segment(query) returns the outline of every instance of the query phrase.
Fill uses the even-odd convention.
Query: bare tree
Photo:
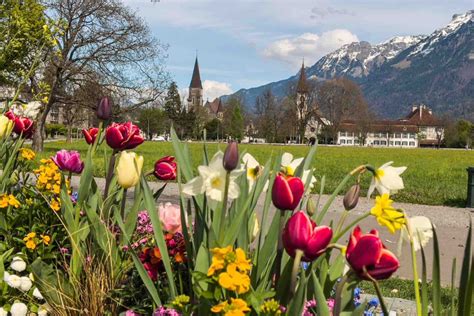
[[[338,79],[329,80],[323,83],[319,90],[318,96],[317,97],[321,112],[330,123],[327,129],[332,139],[335,140],[341,125],[342,121],[350,118],[355,119],[359,129],[366,135],[368,131],[370,120],[369,112],[367,104],[359,87],[355,82],[345,78],[336,78]]]
[[[266,90],[261,96],[257,97],[256,102],[256,118],[257,128],[259,132],[259,136],[265,138],[267,142],[276,142],[278,139],[278,133],[281,114],[281,109],[280,105],[277,101],[276,97],[272,94],[270,90]]]
[[[34,150],[42,150],[44,125],[47,116],[54,104],[61,104],[65,107],[74,106],[70,101],[74,90],[98,78],[98,83],[116,100],[121,100],[120,109],[131,109],[154,101],[160,96],[167,78],[161,66],[165,53],[166,47],[153,39],[145,22],[119,0],[46,0],[47,11],[51,18],[58,22],[59,32],[56,49],[49,51],[44,60],[45,67],[43,76],[34,76],[30,78],[32,90],[37,94],[43,90],[43,81],[47,83],[48,98],[37,118],[37,127],[33,139]]]

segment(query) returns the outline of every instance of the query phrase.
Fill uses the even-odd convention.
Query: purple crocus
[[[85,162],[81,161],[79,152],[75,151],[68,151],[63,149],[57,152],[55,156],[51,158],[54,162],[59,168],[60,170],[64,171],[68,171],[73,173],[80,174],[84,167],[84,163]]]

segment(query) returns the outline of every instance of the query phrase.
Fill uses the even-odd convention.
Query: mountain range
[[[304,69],[309,80],[321,81],[339,77],[346,77],[357,82],[361,87],[371,109],[382,118],[396,118],[406,115],[414,104],[423,103],[432,108],[434,112],[459,117],[474,119],[474,9],[462,14],[454,15],[450,23],[429,35],[397,36],[377,45],[373,45],[365,41],[350,43],[323,57],[313,65]],[[232,94],[241,98],[249,111],[254,108],[256,98],[268,89],[278,98],[283,98],[291,86],[296,84],[298,74],[289,78],[253,88],[240,90]]]

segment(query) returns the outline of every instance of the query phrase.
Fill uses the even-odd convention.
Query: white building
[[[434,117],[431,110],[426,105],[412,106],[412,111],[405,118],[397,120],[383,120],[375,121],[364,127],[359,126],[354,120],[346,120],[342,122],[337,137],[337,144],[345,146],[353,146],[357,145],[387,147],[403,147],[407,148],[422,147],[430,147],[439,146],[444,136],[444,129],[440,121]]]

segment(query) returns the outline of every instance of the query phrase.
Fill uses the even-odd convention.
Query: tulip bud
[[[177,173],[177,165],[175,161],[175,157],[171,156],[166,156],[156,161],[154,168],[154,174],[159,180],[166,181],[172,180],[176,179]]]
[[[346,193],[343,200],[343,204],[346,211],[347,211],[351,210],[357,206],[359,200],[360,194],[360,186],[357,182],[357,184],[353,185]]]
[[[102,120],[107,120],[111,118],[112,112],[112,103],[108,97],[103,97],[100,101],[98,105],[97,112],[97,117]]]
[[[230,172],[236,168],[239,162],[239,156],[238,147],[236,142],[232,141],[228,145],[224,154],[223,161],[223,165],[226,170]]]
[[[316,210],[316,206],[314,201],[312,200],[314,199],[309,198],[307,202],[307,204],[306,211],[309,216],[313,216]]]

